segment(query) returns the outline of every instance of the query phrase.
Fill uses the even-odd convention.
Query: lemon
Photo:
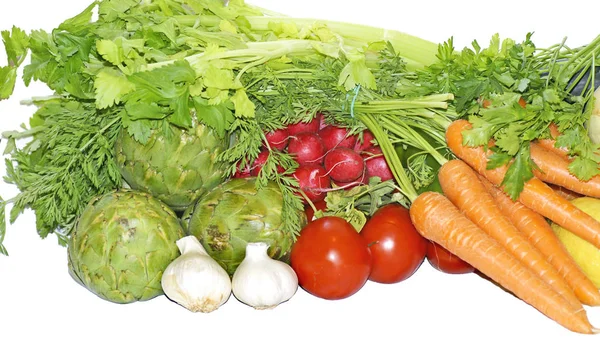
[[[568,252],[575,261],[590,280],[594,283],[596,287],[600,288],[600,249],[556,224],[552,224],[552,228],[560,241],[562,242]],[[571,201],[574,205],[593,217],[600,221],[600,199],[588,197],[581,197]]]

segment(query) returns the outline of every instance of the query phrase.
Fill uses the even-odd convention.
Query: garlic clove
[[[207,313],[216,310],[228,300],[232,292],[231,281],[226,271],[213,259],[207,253],[201,244],[195,236],[187,236],[177,241],[177,245],[180,250],[181,255],[168,265],[162,277],[161,282],[164,293],[171,300],[183,306],[193,312],[202,312]]]
[[[267,252],[269,245],[260,241],[259,243],[248,243],[246,249],[246,256],[237,269],[233,276],[232,283],[232,288],[234,296],[241,302],[260,310],[265,309],[271,309],[288,300],[295,294],[298,288],[298,278],[292,267],[282,261],[274,260],[268,256]]]

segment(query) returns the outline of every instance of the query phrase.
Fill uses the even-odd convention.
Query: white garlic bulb
[[[598,87],[594,93],[595,102],[593,106],[592,113],[588,122],[588,134],[593,143],[597,144],[600,143],[600,87]]]
[[[259,242],[247,244],[245,257],[234,273],[232,281],[232,287],[234,296],[240,301],[257,309],[270,309],[288,300],[294,295],[298,288],[298,279],[296,274],[292,268],[286,263],[270,258],[267,253],[268,243]]]
[[[179,239],[176,243],[182,254],[168,265],[161,279],[161,285],[166,296],[172,300],[193,312],[212,312],[218,308],[227,301],[231,294],[232,289],[230,277],[227,273],[214,259],[210,257],[196,237],[192,235]]]

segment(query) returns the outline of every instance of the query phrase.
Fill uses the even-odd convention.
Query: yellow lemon
[[[560,241],[562,242],[569,253],[582,270],[599,289],[600,287],[600,249],[563,228],[553,223],[552,228]],[[600,221],[600,199],[587,197],[581,197],[571,201],[573,204],[596,219]]]

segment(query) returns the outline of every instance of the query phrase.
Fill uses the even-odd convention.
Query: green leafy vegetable
[[[414,104],[408,113],[395,90],[396,76],[392,81],[385,77],[396,67],[412,71],[435,61],[435,44],[415,37],[378,28],[333,22],[267,16],[240,0],[232,0],[226,5],[216,0],[134,1],[130,0],[101,0],[93,2],[77,15],[66,20],[52,31],[35,30],[27,34],[18,28],[2,34],[10,66],[0,68],[0,98],[8,98],[13,91],[17,69],[29,51],[30,61],[23,68],[23,80],[27,86],[33,81],[43,82],[55,93],[49,98],[34,102],[39,108],[25,129],[5,133],[8,155],[6,180],[19,188],[20,194],[1,203],[3,208],[12,202],[11,223],[26,207],[35,210],[38,231],[42,237],[55,232],[63,245],[83,207],[94,197],[121,187],[121,177],[114,161],[114,138],[121,128],[143,145],[148,142],[153,131],[167,128],[168,124],[185,129],[193,126],[194,118],[224,137],[230,137],[234,143],[218,157],[227,167],[226,176],[231,176],[237,167],[252,162],[265,143],[264,132],[312,117],[318,111],[328,111],[328,122],[338,121],[357,131],[366,127],[355,116],[372,112],[389,112],[397,116],[409,116],[428,105]],[[296,181],[290,176],[297,164],[288,154],[279,153],[271,156],[257,180],[257,188],[275,180],[282,193],[285,231],[295,236],[299,231],[298,210],[303,208]],[[16,148],[16,139],[29,140],[24,148]],[[285,167],[286,173],[278,173],[277,166]],[[355,92],[354,105],[348,97]],[[364,90],[356,94],[355,87]],[[92,18],[97,9],[98,19]]]
[[[590,86],[594,84],[592,79],[581,96],[570,94],[574,87],[586,72],[593,70],[600,60],[600,36],[584,47],[568,48],[562,43],[546,49],[536,48],[529,33],[523,42],[517,43],[511,39],[500,40],[498,35],[493,36],[487,48],[483,49],[476,41],[473,46],[456,53],[451,39],[439,47],[438,55],[440,61],[419,72],[417,80],[402,86],[401,91],[407,94],[423,87],[433,92],[449,92],[455,95],[455,109],[459,116],[468,118],[474,127],[464,134],[465,144],[471,146],[488,145],[490,140],[494,140],[494,153],[490,158],[489,169],[504,164],[510,164],[508,173],[502,184],[506,192],[515,199],[522,190],[525,182],[532,177],[535,167],[528,156],[530,142],[539,138],[550,138],[549,125],[556,124],[562,133],[557,140],[560,146],[567,148],[574,159],[568,169],[581,180],[587,180],[600,173],[598,147],[591,142],[587,133],[586,124],[590,116],[590,102],[593,90]]]
[[[118,130],[119,110],[104,111],[98,110],[91,104],[65,100],[51,100],[38,104],[39,108],[31,120],[33,126],[25,131],[4,133],[4,137],[12,139],[32,138],[23,149],[14,148],[11,154],[13,160],[6,160],[7,172],[6,181],[16,185],[20,192],[17,196],[4,202],[13,204],[10,217],[11,224],[26,207],[32,208],[36,215],[36,226],[40,235],[44,237],[56,231],[62,244],[74,226],[75,219],[91,198],[120,186],[121,178],[113,158],[113,149],[115,137]]]

